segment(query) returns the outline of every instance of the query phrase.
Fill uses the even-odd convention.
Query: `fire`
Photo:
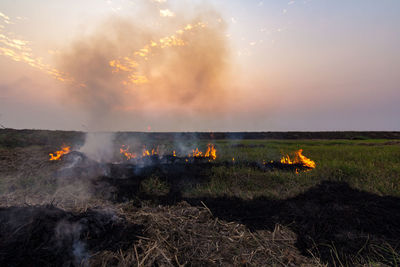
[[[190,154],[187,156],[192,157],[203,157],[203,152],[199,151],[199,149],[197,148],[194,150],[192,150],[192,154],[188,153]]]
[[[159,147],[154,148],[150,150],[145,147],[147,146],[144,146],[142,152],[138,154],[141,156],[139,156],[135,153],[130,152],[130,147],[126,145],[122,145],[120,149],[120,154],[124,155],[127,160],[138,158],[142,158],[146,157],[159,155]],[[187,157],[190,158],[207,158],[210,160],[215,160],[217,157],[216,153],[218,152],[213,144],[208,144],[207,148],[205,152],[200,151],[198,148],[192,150],[192,153],[189,153]],[[177,157],[176,153],[176,149],[172,151],[172,156]]]
[[[294,157],[290,158],[290,156],[288,155],[282,157],[281,159],[281,163],[286,164],[302,164],[302,165],[313,169],[316,167],[316,163],[312,160],[303,155],[302,156],[303,149],[299,149],[298,151],[294,152]]]
[[[159,151],[158,146],[157,149],[154,149],[154,147],[151,151],[147,150],[145,146],[143,148],[142,157],[157,155],[158,155]]]
[[[129,152],[129,146],[127,146],[123,145],[120,149],[120,153],[124,155],[125,155],[125,156],[128,160],[131,159],[136,158],[136,154],[134,153]]]
[[[122,146],[120,149],[120,154],[122,154],[125,156],[127,160],[138,158],[138,156],[136,153],[132,152],[130,152],[130,147],[127,145],[122,145]],[[149,156],[158,155],[159,153],[159,151],[158,146],[155,150],[154,148],[150,150],[146,149],[146,147],[144,146],[142,151],[140,155],[142,156],[140,157],[145,157]]]
[[[66,146],[64,145],[62,146],[60,151],[56,151],[54,154],[52,153],[49,154],[50,158],[50,161],[60,160],[61,158],[64,154],[68,154],[70,151],[70,146]]]
[[[192,150],[192,153],[187,156],[191,157],[195,157],[199,158],[200,157],[209,158],[215,160],[217,156],[216,154],[217,150],[216,150],[214,145],[212,144],[208,144],[206,152],[204,153],[197,148],[194,150]]]
[[[150,152],[144,148],[142,153],[142,157],[150,156]]]
[[[212,144],[208,144],[207,150],[205,154],[205,157],[208,157],[213,159],[214,160],[215,160],[217,156],[216,155],[216,150],[214,145]]]

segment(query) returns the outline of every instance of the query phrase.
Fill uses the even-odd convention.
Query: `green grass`
[[[382,195],[400,196],[400,144],[388,144],[386,140],[309,140],[279,141],[257,140],[229,141],[223,140],[216,142],[218,161],[231,161],[233,157],[237,161],[278,161],[283,154],[290,153],[301,148],[303,149],[303,154],[316,162],[317,166],[314,170],[297,174],[285,171],[270,171],[264,172],[245,167],[228,168],[224,167],[214,167],[212,171],[210,182],[185,192],[187,196],[197,195],[220,196],[224,195],[250,198],[262,195],[282,199],[293,196],[324,180],[347,182],[350,186],[365,191]],[[202,142],[199,147],[205,147],[206,142]]]
[[[246,161],[279,161],[282,155],[295,151],[302,148],[304,155],[316,162],[317,166],[313,171],[297,173],[282,171],[261,171],[246,167],[212,167],[209,181],[199,185],[188,185],[182,193],[187,197],[213,196],[235,196],[243,198],[251,198],[259,196],[265,196],[273,198],[282,199],[294,196],[325,180],[346,182],[351,186],[358,189],[380,195],[400,196],[400,143],[396,140],[371,139],[369,140],[222,140],[212,141],[202,140],[195,143],[190,140],[186,141],[164,142],[155,140],[142,142],[149,150],[158,145],[167,153],[171,153],[174,149],[178,151],[178,147],[194,148],[198,146],[200,150],[204,151],[208,143],[214,143],[217,148],[217,161],[231,161],[235,157],[235,162]],[[22,180],[14,183],[14,187],[28,189],[34,180],[45,181],[39,169],[24,175]],[[29,154],[41,151],[38,145],[22,148]],[[162,184],[154,185],[152,180],[147,187],[146,192],[155,185],[159,191],[164,191]],[[123,159],[118,150],[121,143],[116,143],[115,148],[115,156]],[[0,179],[0,191],[6,190],[6,180]],[[47,160],[47,154],[52,151],[42,151],[42,159]],[[8,148],[7,153],[12,153],[15,148]],[[25,159],[19,161],[22,170]],[[4,172],[1,176],[5,176]]]
[[[168,185],[168,184],[161,180],[158,176],[153,174],[142,182],[141,185],[141,190],[146,193],[150,195],[159,196],[168,194],[168,193],[170,189]]]
[[[199,147],[203,152],[206,148],[208,143],[216,143],[217,151],[217,161],[230,161],[234,158],[235,162],[246,161],[279,161],[282,155],[291,153],[301,148],[304,155],[316,162],[317,166],[313,171],[297,173],[282,171],[269,171],[265,172],[246,167],[213,167],[209,182],[193,187],[189,187],[183,192],[186,197],[198,196],[235,196],[245,198],[250,198],[261,196],[283,199],[294,196],[325,180],[346,182],[351,186],[358,189],[380,195],[400,196],[400,144],[398,140],[373,139],[361,139],[355,140],[222,140],[212,141],[202,140],[195,143],[190,141],[172,142],[163,143],[159,141],[143,142],[149,150],[159,145],[166,153],[170,153],[179,146],[189,148]]]

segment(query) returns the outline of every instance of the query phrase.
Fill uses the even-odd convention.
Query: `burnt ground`
[[[297,235],[285,226],[277,224],[272,230],[251,230],[245,225],[233,220],[225,220],[213,215],[210,209],[202,202],[190,204],[181,197],[180,191],[182,186],[206,182],[213,164],[207,164],[210,168],[198,165],[189,165],[189,169],[176,176],[176,168],[171,168],[165,178],[175,178],[168,181],[174,189],[163,198],[157,195],[143,193],[135,178],[141,179],[138,175],[123,180],[118,173],[109,178],[98,174],[104,172],[103,164],[97,165],[79,154],[73,152],[59,162],[49,162],[44,148],[34,147],[28,149],[3,150],[0,164],[2,171],[0,222],[0,266],[218,266],[222,266],[318,265],[318,259],[303,255],[295,245]],[[88,196],[81,201],[75,201],[81,191]],[[142,179],[152,175],[154,171],[141,173]],[[79,163],[73,169],[65,168],[75,161]],[[110,194],[99,194],[100,190]],[[68,194],[61,196],[60,191]]]
[[[264,197],[247,200],[229,197],[217,198],[182,198],[181,190],[189,184],[193,186],[208,182],[210,170],[213,166],[222,163],[203,162],[199,161],[192,164],[180,164],[152,165],[139,171],[135,170],[135,166],[127,164],[119,165],[112,165],[109,177],[101,178],[115,188],[111,198],[115,203],[124,202],[134,199],[139,200],[138,208],[143,200],[147,200],[154,205],[160,205],[164,207],[174,207],[183,202],[193,207],[204,208],[209,212],[211,218],[227,222],[234,222],[245,226],[250,233],[265,232],[273,233],[278,225],[284,225],[296,235],[294,246],[301,256],[315,258],[319,261],[331,265],[352,265],[356,263],[382,262],[391,265],[397,261],[400,249],[400,199],[395,197],[384,197],[354,189],[344,182],[325,181],[301,194],[294,197],[282,200],[270,199]],[[154,174],[168,184],[170,189],[168,194],[161,196],[142,192],[140,182]]]
[[[116,188],[112,195],[112,199],[119,202],[128,200],[136,197],[145,198],[150,196],[145,194],[143,195],[141,191],[142,182],[148,178],[154,176],[161,180],[163,183],[167,184],[168,190],[168,201],[172,202],[182,200],[182,192],[185,187],[194,187],[200,184],[205,184],[209,182],[212,168],[221,167],[245,167],[260,171],[266,171],[281,170],[294,172],[299,171],[305,171],[310,169],[300,164],[283,164],[279,162],[268,162],[264,163],[260,162],[245,161],[241,162],[228,162],[224,161],[218,162],[210,162],[207,158],[189,159],[193,162],[186,163],[184,158],[174,157],[172,162],[156,162],[149,160],[151,165],[142,166],[135,164],[124,163],[122,164],[106,164],[109,171],[108,175],[104,175],[93,183],[105,182]]]
[[[182,201],[196,207],[206,207],[212,216],[221,220],[245,225],[251,232],[264,231],[274,231],[277,225],[284,225],[296,234],[296,239],[294,246],[306,257],[316,257],[322,262],[331,265],[352,265],[356,262],[369,263],[364,259],[374,262],[381,262],[392,265],[397,261],[400,250],[400,199],[395,197],[383,197],[351,188],[348,184],[340,182],[332,182],[326,181],[295,197],[284,200],[275,200],[262,197],[249,200],[225,197],[221,198],[180,198],[179,195],[159,197],[148,195],[141,195],[142,199],[148,199],[162,206],[173,206]],[[125,183],[120,193],[127,191]]]
[[[96,166],[82,158],[83,166],[70,173],[67,169],[60,171],[60,167],[70,162],[50,163],[46,151],[50,148],[31,147],[4,150],[0,156],[0,173],[7,183],[2,184],[0,197],[0,266],[206,266],[350,266],[377,263],[395,266],[400,262],[400,199],[396,197],[382,196],[355,189],[343,182],[323,181],[300,194],[286,199],[276,199],[261,197],[246,199],[231,197],[184,197],[182,193],[183,188],[207,183],[214,164],[190,165],[186,169],[172,168],[150,168],[143,172],[121,179],[124,173],[103,174],[105,166]],[[81,202],[74,202],[76,195],[66,195],[68,201],[64,203],[57,199],[60,187],[67,193],[71,193],[68,186],[81,180],[87,180],[83,194],[90,195]],[[155,175],[168,185],[169,191],[165,195],[153,194],[143,190],[141,182]],[[42,187],[55,187],[56,192],[44,197]],[[23,194],[30,189],[37,199],[18,197]]]
[[[344,265],[349,266],[362,263],[379,262],[395,266],[400,250],[400,198],[383,197],[353,189],[345,183],[331,182],[324,182],[295,197],[284,200],[276,200],[265,198],[246,200],[235,198],[172,198],[168,196],[141,195],[141,199],[115,204],[110,208],[94,208],[74,212],[61,209],[51,205],[41,206],[0,207],[0,266],[26,266],[133,265],[157,266],[168,265],[208,266],[229,265],[264,266],[275,264],[287,266],[310,265],[316,266],[326,263],[332,266]]]
[[[247,201],[240,199],[221,198],[215,199],[204,199],[203,201],[215,216],[224,220],[236,221],[245,225],[252,231],[261,230],[272,230],[278,224],[285,225],[297,234],[297,238],[295,245],[304,255],[316,255],[323,262],[333,265],[352,265],[356,258],[361,259],[369,257],[371,261],[383,262],[390,265],[397,261],[396,257],[400,251],[400,199],[393,197],[382,197],[350,188],[346,183],[330,182],[325,182],[310,189],[304,193],[293,198],[281,201],[260,198]],[[199,200],[186,200],[193,204],[198,203]],[[333,251],[338,255],[332,255]]]
[[[68,212],[51,205],[44,206],[6,207],[0,209],[0,266],[70,266],[79,265],[89,259],[88,251],[94,252],[101,251],[105,249],[113,251],[125,250],[132,245],[143,227],[132,223],[110,211],[100,210],[90,210],[80,213]]]

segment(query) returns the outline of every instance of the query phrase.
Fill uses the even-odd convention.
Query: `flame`
[[[201,158],[199,157],[209,158],[215,160],[217,156],[216,154],[217,150],[216,150],[214,145],[212,144],[208,144],[206,152],[204,153],[197,148],[194,150],[191,151],[193,152],[188,155],[190,157]]]
[[[214,145],[212,144],[208,144],[207,149],[205,153],[201,151],[197,148],[191,151],[193,152],[188,154],[188,157],[199,158],[206,158],[210,159],[215,160],[217,156],[216,154],[217,150],[216,150]],[[122,145],[119,152],[125,156],[127,160],[138,158],[137,154],[135,153],[130,152],[130,147],[127,145]],[[157,155],[159,155],[159,147],[154,148],[150,150],[147,149],[146,146],[143,146],[143,149],[140,155],[140,152],[139,154],[141,158]],[[172,156],[176,158],[176,150],[172,150]]]
[[[199,150],[197,147],[195,150],[192,150],[192,154],[187,155],[190,157],[203,157],[203,153],[200,151]]]
[[[124,155],[125,155],[125,156],[128,160],[131,159],[136,158],[136,154],[134,153],[129,152],[129,146],[127,146],[123,145],[120,149],[120,153]]]
[[[158,145],[156,149],[153,148],[151,151],[147,150],[145,146],[143,148],[142,157],[157,155],[158,155],[159,152]]]
[[[217,156],[216,155],[216,150],[214,145],[212,144],[208,144],[207,150],[205,154],[205,157],[208,157],[213,159],[214,160],[215,160]]]
[[[144,149],[142,155],[143,157],[150,156],[150,152],[148,150]]]
[[[70,151],[70,146],[66,146],[64,145],[62,146],[60,151],[56,151],[54,154],[52,153],[49,154],[50,158],[50,161],[60,160],[61,158],[64,154],[68,154]]]
[[[127,160],[134,159],[138,157],[136,153],[130,152],[130,147],[127,145],[122,145],[122,147],[120,149],[120,154],[122,154],[125,156]],[[149,150],[144,146],[141,155],[141,157],[145,157],[159,154],[159,151],[158,146],[155,150],[154,147],[151,151]]]
[[[290,156],[288,155],[282,157],[281,159],[281,163],[286,164],[302,164],[302,165],[313,169],[316,167],[316,163],[312,160],[303,155],[302,156],[303,149],[299,149],[298,151],[294,152],[294,157],[290,158]]]

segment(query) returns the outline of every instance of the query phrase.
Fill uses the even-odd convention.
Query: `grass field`
[[[285,198],[293,196],[324,180],[344,182],[355,188],[380,195],[400,196],[400,142],[383,140],[366,140],[360,141],[338,140],[313,140],[277,141],[255,140],[246,140],[242,141],[218,141],[217,145],[220,150],[221,160],[230,160],[233,156],[237,161],[244,160],[271,160],[278,161],[283,154],[287,154],[302,148],[306,156],[314,160],[317,164],[316,170],[297,174],[279,171],[262,173],[244,168],[223,169],[215,169],[210,184],[205,188],[199,188],[199,191],[216,195],[224,194],[243,197],[266,196],[276,198]]]
[[[114,197],[124,190],[130,190],[126,185],[110,184],[94,179],[60,180],[55,173],[64,166],[63,161],[48,162],[48,154],[55,151],[63,143],[78,147],[83,144],[84,136],[80,133],[47,132],[43,133],[33,131],[31,136],[0,134],[0,222],[7,226],[0,230],[0,238],[11,240],[7,245],[30,248],[33,241],[25,236],[30,234],[23,223],[10,223],[10,214],[32,213],[31,226],[35,220],[51,217],[45,205],[52,204],[51,209],[62,217],[73,219],[91,215],[90,210],[108,209],[126,221],[126,225],[132,224],[140,226],[128,232],[132,238],[128,241],[124,239],[99,239],[97,243],[108,244],[102,247],[91,245],[90,238],[82,236],[85,231],[81,230],[76,239],[84,240],[85,253],[78,257],[75,252],[71,254],[71,265],[175,265],[246,265],[250,266],[291,265],[317,266],[328,265],[348,266],[359,265],[400,265],[400,139],[368,139],[364,138],[321,140],[287,140],[229,139],[207,140],[184,139],[176,140],[144,139],[147,147],[160,146],[166,151],[174,150],[178,141],[181,146],[189,147],[194,145],[204,149],[209,142],[215,143],[217,150],[217,162],[246,162],[279,161],[282,155],[291,153],[301,148],[304,155],[316,162],[316,168],[310,171],[297,173],[289,171],[264,171],[239,164],[231,166],[211,166],[204,180],[190,180],[171,181],[163,178],[162,174],[154,173],[142,181],[139,190],[120,198]],[[14,256],[16,265],[22,252],[15,251],[10,255],[5,246],[0,245],[0,262],[4,264]],[[121,145],[129,143],[130,139],[121,135],[115,139],[115,158],[121,160],[118,150]],[[29,257],[37,263],[48,264],[61,263],[56,260],[48,262],[38,261],[38,255],[32,252]],[[59,226],[59,222],[52,220],[43,231],[52,231]],[[37,208],[39,213],[14,209],[27,206]],[[170,195],[173,186],[179,189],[179,195]],[[127,232],[124,225],[115,237]],[[8,236],[10,229],[14,229],[14,238]],[[73,241],[64,246],[75,246]],[[58,254],[45,250],[49,255]],[[62,260],[68,262],[68,257]]]

